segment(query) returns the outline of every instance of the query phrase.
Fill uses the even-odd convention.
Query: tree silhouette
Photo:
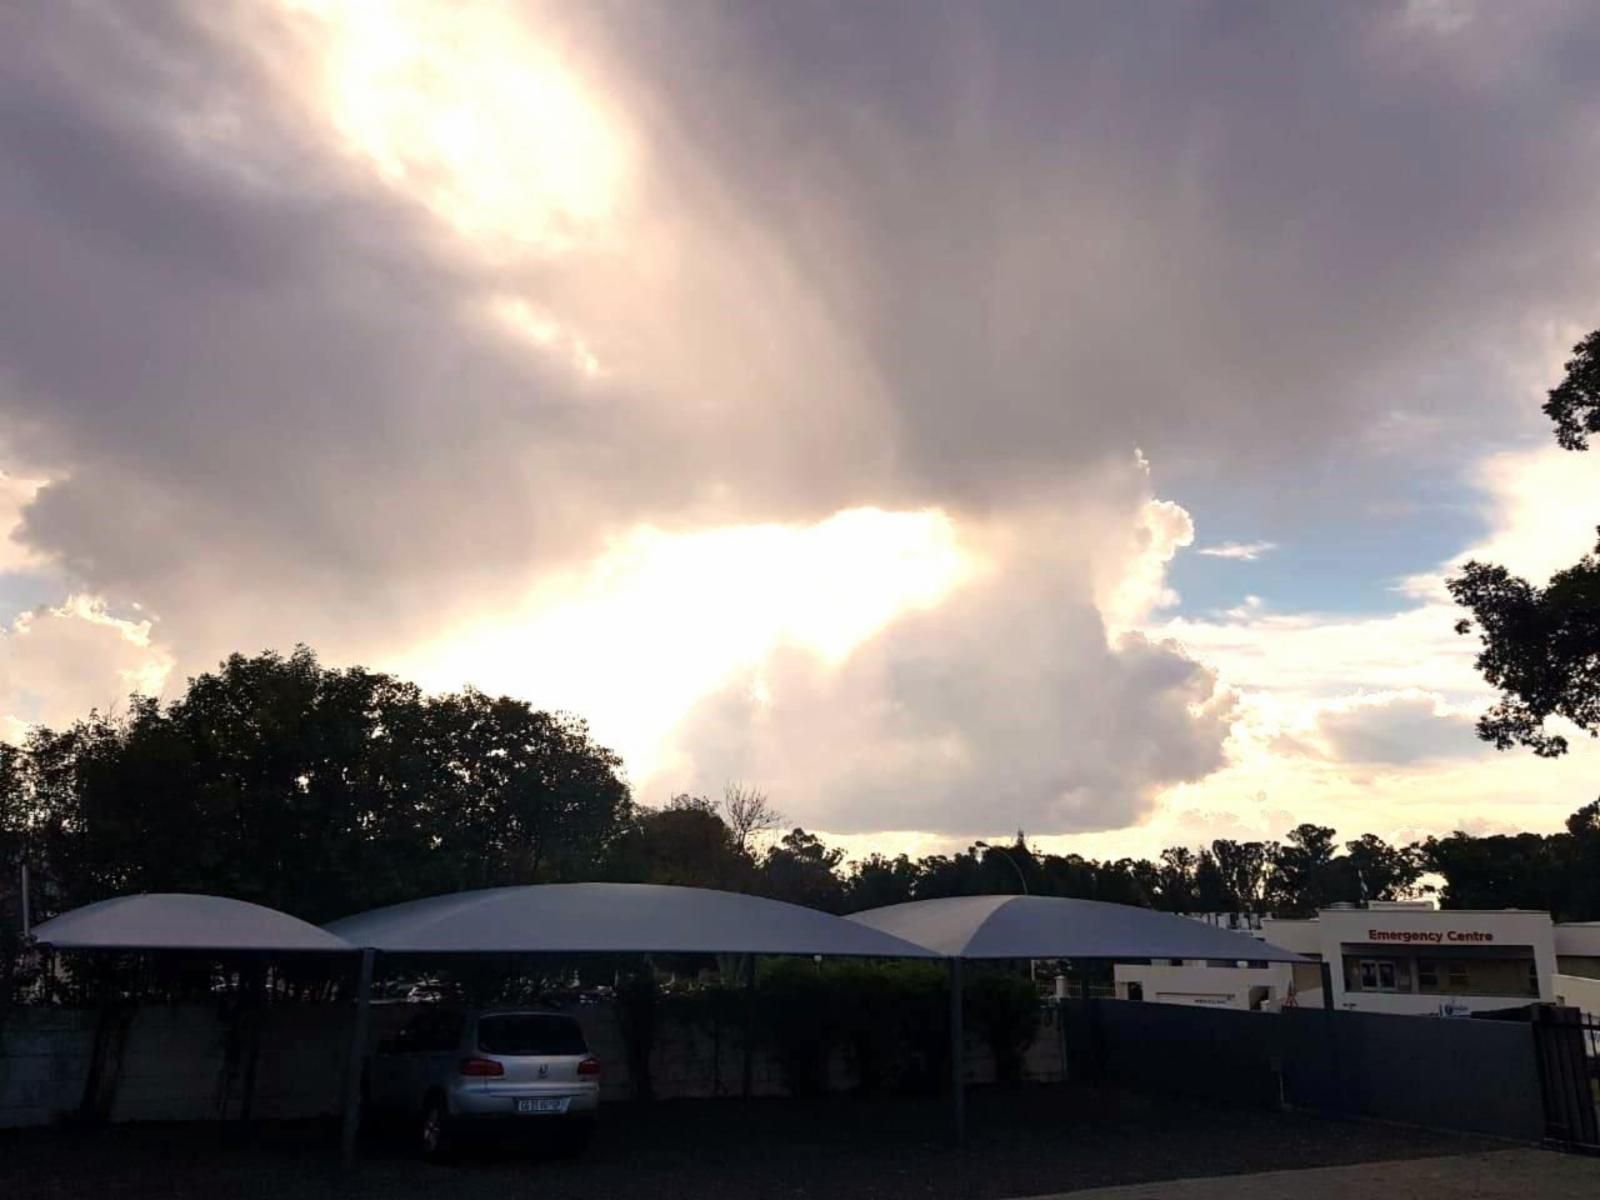
[[[1542,757],[1556,757],[1568,751],[1567,737],[1545,728],[1551,718],[1563,719],[1592,736],[1600,736],[1600,553],[1598,549],[1555,575],[1542,588],[1500,566],[1470,560],[1446,583],[1454,599],[1473,614],[1455,625],[1459,634],[1478,633],[1481,647],[1475,665],[1501,696],[1477,723],[1478,735],[1502,751],[1523,744]],[[1544,410],[1554,421],[1558,445],[1570,451],[1587,451],[1589,435],[1600,432],[1600,330],[1577,345],[1562,382],[1550,392]]]

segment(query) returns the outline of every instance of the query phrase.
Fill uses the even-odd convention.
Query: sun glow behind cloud
[[[450,632],[414,655],[403,669],[431,688],[473,685],[524,696],[587,715],[601,738],[622,753],[634,782],[645,783],[671,765],[663,760],[668,736],[695,701],[709,694],[739,669],[757,665],[780,644],[800,646],[835,666],[902,613],[935,607],[982,568],[983,559],[962,543],[952,519],[940,511],[896,512],[865,508],[848,510],[812,525],[748,525],[677,533],[641,526],[620,539],[591,567],[539,585],[521,611]]]
[[[490,2],[440,4],[429,0],[280,0],[289,13],[318,22],[320,94],[330,120],[351,149],[369,160],[386,181],[412,194],[463,235],[508,250],[555,253],[603,236],[619,209],[632,166],[629,140],[590,84],[553,48],[534,36],[529,24],[506,4]]]

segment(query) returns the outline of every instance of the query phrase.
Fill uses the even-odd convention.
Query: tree
[[[1570,882],[1567,891],[1567,910],[1573,920],[1600,920],[1600,799],[1577,810],[1566,820],[1565,874]]]
[[[1561,862],[1550,837],[1532,833],[1476,837],[1458,831],[1445,838],[1429,838],[1420,849],[1427,867],[1445,879],[1439,898],[1444,908],[1496,908],[1511,907],[1550,911],[1561,917],[1571,918],[1563,896]]]
[[[1170,847],[1162,852],[1157,878],[1159,890],[1157,906],[1165,911],[1187,913],[1197,910],[1196,874],[1198,866],[1198,857],[1193,850],[1183,847]]]
[[[785,818],[770,802],[765,793],[755,788],[735,783],[725,787],[722,805],[722,816],[731,833],[735,845],[741,852],[750,853],[756,839],[781,827]]]
[[[41,915],[128,891],[186,891],[219,894],[266,904],[320,922],[375,906],[458,889],[593,876],[633,812],[617,756],[594,743],[583,721],[475,692],[427,698],[409,683],[362,669],[328,670],[303,646],[289,655],[232,656],[213,671],[192,678],[183,696],[168,704],[136,697],[116,719],[95,713],[63,730],[35,729],[20,748],[14,778],[0,779],[7,813],[21,806],[28,816],[28,855],[41,879]]]
[[[843,850],[828,847],[817,837],[797,827],[770,848],[762,860],[759,876],[759,891],[769,897],[830,912],[842,911],[844,899],[844,888],[837,871],[844,858]]]
[[[1304,823],[1289,832],[1286,845],[1280,846],[1273,860],[1270,893],[1273,899],[1273,911],[1286,916],[1310,916],[1318,909],[1342,898],[1336,887],[1333,864],[1336,853],[1335,829]]]
[[[1404,899],[1415,894],[1417,883],[1425,869],[1418,853],[1413,847],[1394,847],[1373,834],[1366,834],[1355,840],[1346,843],[1346,856],[1335,861],[1342,867],[1345,878],[1340,885],[1340,890],[1347,895],[1353,890],[1362,901]]]
[[[1455,625],[1461,635],[1477,630],[1481,648],[1475,663],[1487,681],[1501,693],[1499,700],[1478,720],[1478,735],[1502,751],[1523,744],[1545,758],[1564,754],[1569,746],[1563,734],[1546,730],[1546,721],[1559,718],[1594,736],[1600,736],[1600,545],[1595,551],[1554,575],[1542,588],[1497,565],[1470,561],[1446,583],[1454,599],[1473,614]],[[1550,392],[1543,409],[1554,421],[1558,445],[1570,451],[1586,451],[1590,434],[1600,432],[1600,330],[1577,345],[1562,382]]]
[[[1423,867],[1444,877],[1440,900],[1446,908],[1488,908],[1511,907],[1550,911],[1558,921],[1600,921],[1600,800],[1581,807],[1568,818],[1563,831],[1549,835],[1529,833],[1476,837],[1459,831],[1445,838],[1431,838],[1418,847],[1409,848]]]
[[[910,901],[919,897],[919,884],[923,876],[922,865],[903,854],[890,858],[875,852],[863,860],[852,863],[845,880],[846,901],[844,911],[859,911]]]
[[[1549,392],[1543,410],[1555,423],[1557,442],[1564,449],[1578,451],[1588,450],[1588,436],[1600,432],[1600,329],[1591,333],[1573,348],[1574,357],[1565,364],[1565,375],[1562,382]]]
[[[640,809],[632,825],[617,842],[610,874],[626,881],[747,891],[753,881],[753,863],[735,842],[715,803],[704,797],[681,795],[673,797],[663,810]]]
[[[1230,911],[1261,913],[1266,910],[1267,888],[1272,862],[1279,849],[1276,843],[1253,842],[1239,842],[1227,839],[1215,839],[1210,849],[1230,901]]]

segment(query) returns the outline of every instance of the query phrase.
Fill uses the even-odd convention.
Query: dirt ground
[[[1189,1103],[1159,1102],[1065,1087],[1037,1087],[1013,1091],[975,1090],[969,1098],[969,1142],[959,1151],[948,1143],[945,1106],[936,1102],[833,1098],[817,1101],[693,1101],[609,1106],[591,1153],[577,1162],[554,1161],[514,1148],[478,1153],[452,1168],[423,1165],[392,1139],[365,1138],[360,1168],[346,1177],[335,1168],[336,1131],[330,1124],[262,1124],[245,1129],[200,1125],[10,1131],[0,1135],[0,1195],[8,1198],[253,1197],[287,1200],[326,1196],[568,1200],[806,1198],[965,1198],[1035,1197],[1089,1188],[1339,1165],[1480,1154],[1502,1147],[1465,1137],[1379,1125]]]

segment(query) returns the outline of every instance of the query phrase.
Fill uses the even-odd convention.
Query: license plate
[[[519,1114],[565,1114],[569,1104],[569,1098],[537,1098],[517,1099],[515,1103],[515,1111]]]

